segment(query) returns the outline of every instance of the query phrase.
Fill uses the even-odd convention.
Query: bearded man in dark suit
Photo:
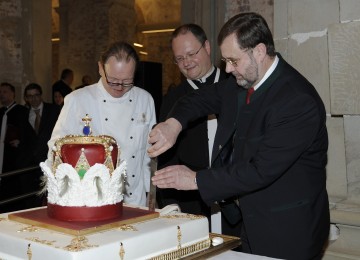
[[[179,85],[172,89],[164,96],[160,111],[160,121],[165,120],[172,107],[176,102],[180,98],[191,92],[196,91],[201,88],[206,88],[217,82],[225,79],[228,75],[222,70],[214,66],[211,60],[211,50],[210,43],[204,31],[199,25],[193,24],[183,24],[177,28],[172,34],[171,39],[171,44],[174,57],[174,61],[185,78]],[[166,166],[179,164],[183,164],[195,171],[208,167],[210,164],[210,156],[217,124],[215,114],[210,117],[205,116],[193,122],[186,130],[182,132],[173,148],[158,157],[158,166],[160,169]],[[158,198],[159,206],[163,207],[169,204],[178,204],[182,212],[207,216],[210,221],[211,209],[201,199],[198,191],[180,191],[172,189],[158,189]],[[223,230],[226,229],[225,222]]]
[[[152,179],[154,184],[161,188],[174,188],[182,190],[199,190],[202,199],[209,205],[215,202],[231,205],[226,212],[234,221],[242,215],[241,239],[244,252],[254,254],[283,259],[321,259],[327,242],[330,224],[328,196],[326,189],[326,171],[328,140],[326,125],[326,112],[322,101],[312,84],[282,58],[280,54],[276,53],[272,35],[264,18],[255,13],[243,13],[233,17],[224,25],[219,34],[218,41],[223,59],[226,64],[226,71],[233,74],[229,79],[217,84],[205,91],[201,90],[190,94],[179,101],[165,122],[157,125],[150,134],[149,143],[154,144],[148,149],[149,156],[157,156],[174,144],[177,136],[193,119],[209,114],[219,114],[217,132],[215,137],[211,168],[195,172],[182,165],[170,166],[158,171]]]

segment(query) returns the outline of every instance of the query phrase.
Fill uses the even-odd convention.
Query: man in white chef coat
[[[134,205],[145,206],[146,202],[146,192],[149,191],[150,179],[150,159],[146,152],[148,148],[147,138],[151,129],[156,122],[155,108],[152,96],[146,91],[138,87],[134,86],[134,78],[137,65],[139,61],[138,55],[132,46],[124,42],[116,42],[110,46],[101,56],[98,66],[101,77],[97,83],[77,90],[66,96],[64,104],[48,145],[50,151],[57,139],[69,134],[78,135],[82,135],[84,124],[82,120],[87,114],[92,119],[91,123],[92,135],[108,135],[115,138],[120,148],[120,159],[127,161],[127,180],[128,184],[126,188],[127,193],[124,198],[125,203]]]

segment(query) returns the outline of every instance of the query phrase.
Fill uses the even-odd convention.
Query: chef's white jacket
[[[82,119],[87,113],[92,119],[90,125],[92,129],[92,135],[109,135],[116,139],[120,150],[120,160],[126,160],[127,164],[127,180],[129,184],[126,187],[127,194],[124,198],[124,203],[136,205],[145,206],[146,202],[146,192],[149,191],[150,179],[150,159],[147,154],[148,144],[148,135],[156,121],[154,102],[152,97],[146,90],[136,87],[134,87],[120,98],[114,98],[106,91],[100,79],[99,82],[74,91],[65,97],[65,101],[49,142],[49,159],[52,159],[51,151],[55,141],[60,138],[70,134],[75,135],[83,135],[82,131],[84,126]]]

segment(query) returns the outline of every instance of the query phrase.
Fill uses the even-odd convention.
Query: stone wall
[[[16,89],[16,100],[19,104],[23,102],[23,91],[26,85],[31,82],[37,82],[43,87],[44,97],[49,96],[48,86],[51,84],[51,44],[50,40],[51,34],[51,3],[47,0],[30,1],[26,0],[2,0],[0,3],[0,82],[6,81],[14,85]]]
[[[360,124],[360,73],[359,69],[360,59],[359,51],[360,43],[360,1],[352,0],[274,0],[274,34],[277,49],[285,59],[303,74],[317,89],[325,104],[328,116],[327,121],[329,136],[329,146],[327,172],[327,186],[331,204],[331,220],[333,224],[333,237],[324,259],[360,259]],[[337,232],[340,236],[336,239]]]

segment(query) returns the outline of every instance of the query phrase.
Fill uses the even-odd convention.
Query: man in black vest
[[[203,88],[207,88],[213,84],[226,78],[226,73],[213,65],[210,54],[210,44],[203,29],[199,26],[195,24],[184,24],[176,29],[173,33],[171,39],[171,43],[175,64],[177,64],[185,79],[181,84],[169,90],[163,99],[160,114],[159,121],[164,121],[176,101],[189,93]],[[170,165],[183,164],[196,171],[210,166],[209,151],[211,155],[213,140],[217,124],[216,115],[211,116],[204,116],[195,121],[184,131],[180,135],[174,147],[159,157],[158,161],[159,169]],[[202,201],[198,191],[180,191],[173,189],[159,190],[158,195],[159,206],[162,207],[173,203],[178,204],[183,212],[207,216],[210,221],[211,209]]]

